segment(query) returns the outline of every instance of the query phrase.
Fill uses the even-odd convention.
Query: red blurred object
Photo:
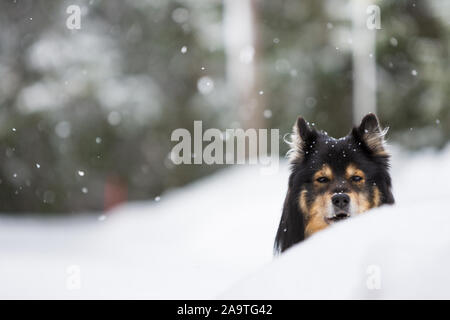
[[[106,181],[104,191],[104,210],[107,211],[118,205],[127,201],[127,185],[123,180],[116,176],[109,176]]]

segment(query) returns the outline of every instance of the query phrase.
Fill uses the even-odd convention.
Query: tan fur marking
[[[318,181],[317,183],[317,179],[321,177],[325,177],[329,179],[330,181],[333,180],[333,174],[332,170],[329,165],[325,164],[324,164],[321,169],[316,172],[313,177],[315,186],[319,186],[321,185]]]
[[[331,194],[326,194],[316,198],[311,207],[308,213],[308,218],[307,223],[305,229],[305,237],[309,237],[314,233],[323,229],[327,227],[328,225],[325,220],[325,214],[324,210],[327,208],[327,204],[331,201]]]
[[[373,191],[373,206],[371,207],[379,207],[381,203],[381,197],[379,188],[376,186],[374,186]]]
[[[306,224],[305,233],[305,237],[308,237],[315,233],[328,227],[328,225],[323,218],[323,217],[316,216],[312,218],[311,218],[307,225]]]
[[[349,203],[353,203],[358,209],[356,213],[359,214],[364,212],[370,209],[371,207],[371,203],[368,197],[365,193],[353,191],[347,194],[349,195],[351,202]]]
[[[307,192],[306,190],[302,190],[300,194],[299,200],[299,204],[302,211],[305,215],[308,215],[308,210],[306,200],[306,196]]]
[[[365,177],[365,176],[364,172],[356,167],[356,165],[352,164],[350,164],[346,169],[345,177],[348,179],[349,179],[353,176],[359,176],[363,178],[364,179],[356,183],[360,184],[364,183]]]

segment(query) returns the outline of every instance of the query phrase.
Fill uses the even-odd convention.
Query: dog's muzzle
[[[329,220],[333,221],[337,221],[345,219],[349,217],[350,217],[349,208],[350,210],[350,198],[347,194],[343,193],[337,193],[332,196],[331,201],[333,206],[334,214]]]

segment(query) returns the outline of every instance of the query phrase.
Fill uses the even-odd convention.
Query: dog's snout
[[[344,210],[348,208],[350,202],[350,198],[347,194],[341,193],[337,193],[339,194],[334,194],[331,199],[334,206],[339,209]]]

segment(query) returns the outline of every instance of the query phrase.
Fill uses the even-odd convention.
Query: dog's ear
[[[384,130],[381,129],[377,118],[374,113],[368,113],[362,120],[360,125],[356,128],[357,134],[367,147],[374,155],[383,156],[388,156],[388,155],[385,149],[385,141],[384,137],[387,132],[388,127]]]
[[[295,123],[293,128],[292,139],[289,143],[291,148],[288,154],[291,161],[299,161],[303,160],[304,156],[305,147],[306,141],[308,141],[313,134],[313,130],[309,126],[305,119],[299,116]]]
[[[299,116],[294,126],[294,132],[302,141],[306,141],[309,137],[311,135],[312,131],[308,124],[303,117]]]

